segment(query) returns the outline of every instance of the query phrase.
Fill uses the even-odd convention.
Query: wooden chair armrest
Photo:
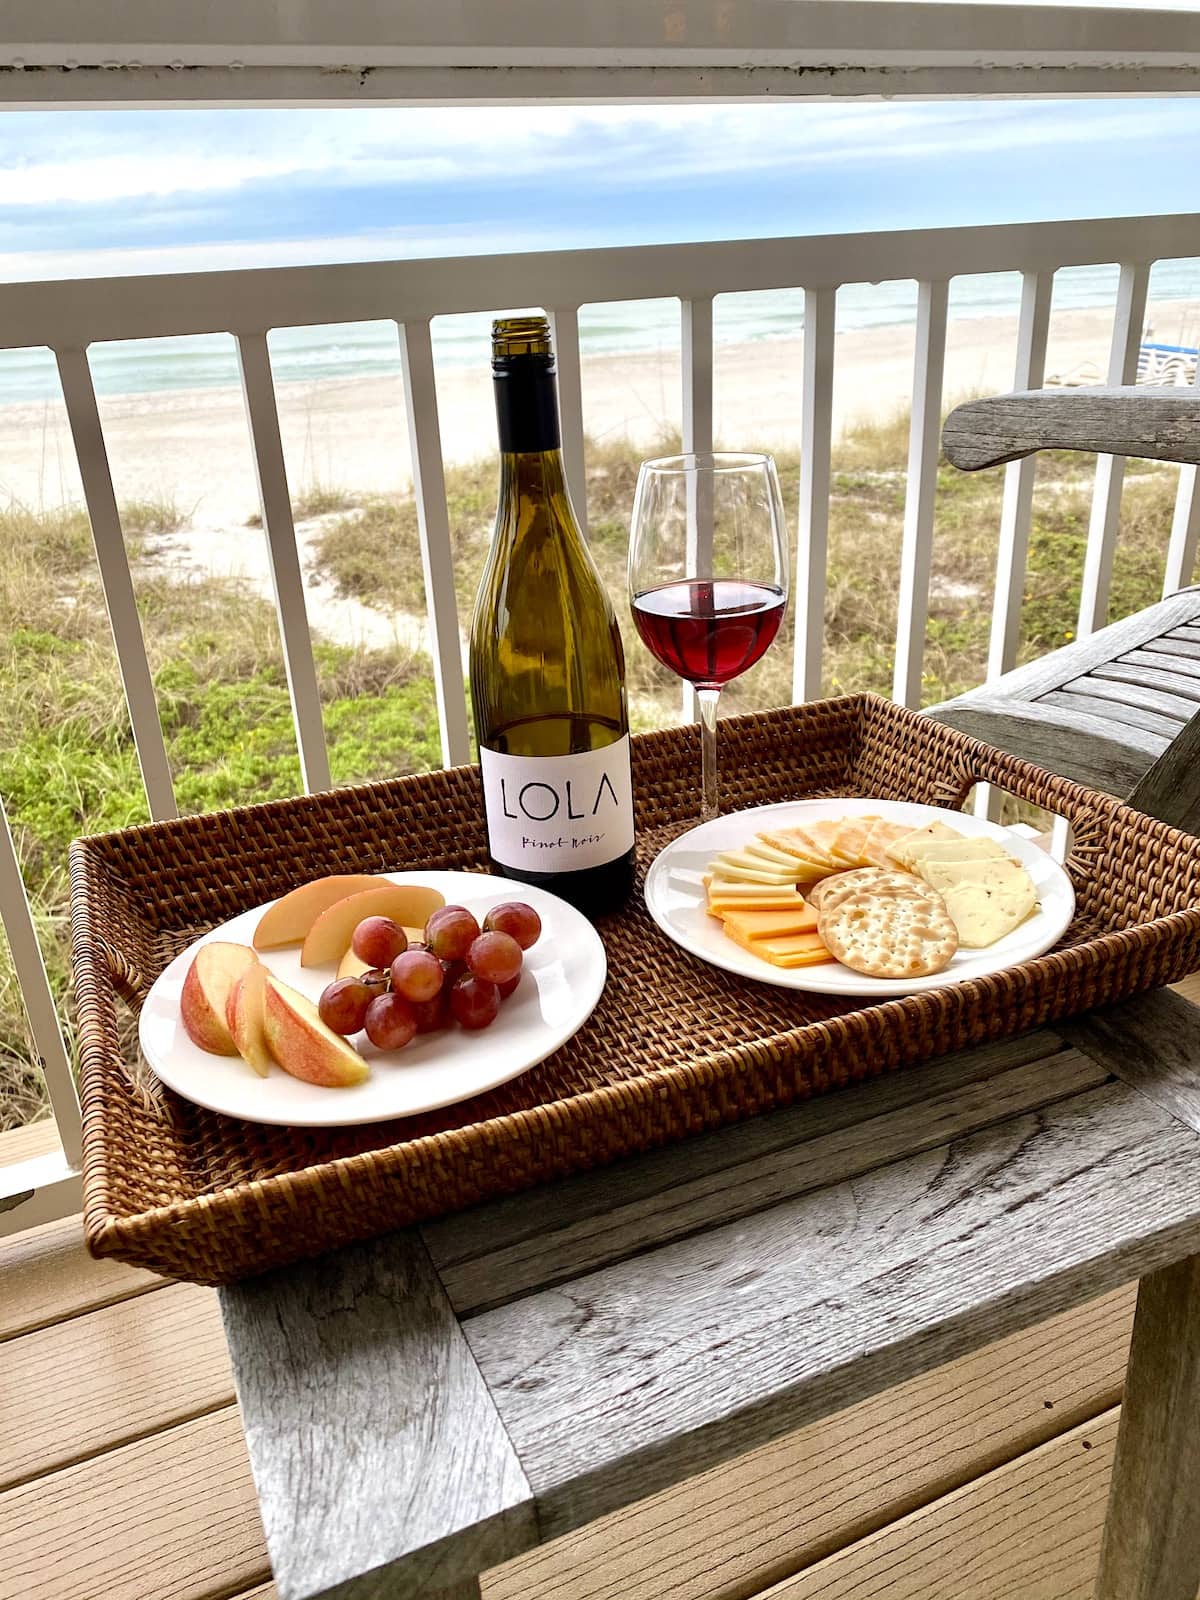
[[[962,404],[949,415],[943,429],[943,451],[949,463],[968,472],[1011,461],[1046,448],[1079,450],[1200,464],[1200,390],[1189,388],[1126,387],[1044,390],[995,396]]]

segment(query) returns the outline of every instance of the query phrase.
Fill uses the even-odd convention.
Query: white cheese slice
[[[710,900],[754,899],[758,898],[775,900],[785,896],[785,905],[801,899],[797,885],[791,883],[780,885],[766,884],[740,879],[728,879],[719,870],[708,882],[707,887]]]
[[[927,841],[960,839],[964,836],[937,820],[900,838],[893,844],[886,847],[886,853],[911,871],[909,852]]]
[[[768,884],[792,884],[799,880],[797,867],[785,868],[758,861],[739,852],[718,855],[712,863],[713,872],[723,877]]]
[[[977,882],[961,882],[942,891],[947,909],[958,931],[961,948],[981,949],[992,945],[1018,927],[1037,906],[1036,893],[1032,882],[1027,875],[1024,884],[985,884]]]
[[[747,845],[741,854],[782,868],[794,869],[805,865],[796,857],[765,843],[755,840]]]
[[[923,863],[923,875],[930,886],[942,892],[948,888],[964,882],[972,882],[993,887],[1027,885],[1032,889],[1032,881],[1025,867],[1010,857],[944,862],[930,861]]]

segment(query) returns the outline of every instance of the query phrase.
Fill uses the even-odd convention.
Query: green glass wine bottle
[[[559,894],[593,918],[618,907],[629,893],[633,873],[634,825],[624,658],[615,612],[579,527],[567,490],[561,446],[555,367],[548,322],[543,316],[498,319],[493,326],[493,370],[501,458],[499,500],[493,541],[476,602],[470,640],[470,680],[492,863],[501,874]]]

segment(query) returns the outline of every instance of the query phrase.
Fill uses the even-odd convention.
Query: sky
[[[0,280],[780,235],[1191,210],[1200,160],[1200,99],[1150,100],[505,108],[0,112]]]

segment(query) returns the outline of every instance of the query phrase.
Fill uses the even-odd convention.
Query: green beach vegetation
[[[15,506],[0,512],[0,791],[8,808],[55,995],[68,1019],[67,847],[72,836],[139,823],[147,814],[86,518],[79,509],[37,513]],[[172,570],[171,537],[187,519],[167,500],[122,507],[139,606],[181,811],[194,812],[294,794],[301,780],[274,608],[235,581]],[[826,616],[825,692],[890,691],[908,434],[907,416],[852,428],[835,449]],[[435,701],[427,657],[404,647],[350,647],[321,639],[319,607],[315,607],[316,653],[334,781],[342,784],[426,769],[440,760]],[[943,465],[938,474],[937,520],[923,699],[929,705],[980,681],[985,663],[1003,474],[965,476]],[[347,487],[312,485],[296,498],[297,519],[321,518],[312,549],[321,585],[389,616],[425,613],[416,514],[411,497],[360,496]],[[1022,619],[1021,659],[1043,654],[1073,637],[1087,531],[1092,464],[1086,457],[1052,454],[1041,457]],[[679,683],[651,660],[632,632],[624,596],[626,539],[640,448],[608,441],[587,451],[590,538],[625,627],[634,726],[642,730],[679,718]],[[1129,463],[1110,614],[1122,616],[1159,598],[1177,471],[1156,462]],[[495,486],[493,461],[448,468],[446,478],[461,617],[467,619],[490,535]],[[0,1129],[28,1122],[44,1111],[44,1095],[6,945],[0,951]],[[791,623],[761,664],[726,693],[726,714],[785,703],[791,696]],[[796,505],[799,458],[787,450],[776,452],[787,505]]]

